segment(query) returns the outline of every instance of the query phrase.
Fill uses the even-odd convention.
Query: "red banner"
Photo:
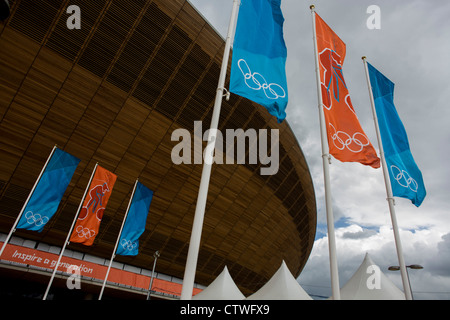
[[[53,270],[58,260],[58,255],[51,253],[38,250],[15,245],[8,244],[5,249],[1,257],[2,260],[5,260],[43,268]],[[106,275],[107,270],[107,266],[63,256],[57,270],[71,274],[78,270],[80,276],[85,276],[89,278],[93,278],[103,280]],[[108,277],[108,281],[147,290],[150,283],[150,277],[132,272],[113,268],[111,268],[110,273]],[[163,293],[179,296],[181,295],[182,284],[172,282],[160,279],[154,279],[152,287],[152,290]],[[194,294],[197,294],[202,289],[194,288]],[[4,244],[0,241],[0,246]]]
[[[364,132],[355,113],[343,75],[342,67],[346,53],[346,45],[321,18],[316,13],[316,31],[319,61],[319,66],[321,85],[322,100],[328,136],[329,152],[337,159],[343,162],[356,162],[376,168],[380,168],[380,161],[370,141]]]
[[[87,246],[92,245],[99,229],[103,214],[117,178],[117,176],[109,171],[99,166],[98,166],[90,185],[78,217],[77,222],[71,235],[70,242],[81,243]]]

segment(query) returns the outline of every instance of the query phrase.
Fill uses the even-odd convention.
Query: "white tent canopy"
[[[246,299],[250,300],[313,300],[303,289],[293,276],[289,270],[285,262],[283,261],[281,266],[268,282],[255,293],[251,295]]]
[[[196,295],[192,297],[192,300],[241,300],[245,299],[245,297],[238,288],[232,278],[228,271],[227,267],[225,266],[223,271],[219,275],[209,286],[202,291]]]
[[[345,285],[341,288],[340,292],[342,300],[404,300],[405,296],[403,292],[393,284],[393,283],[380,269],[371,259],[367,252],[366,255],[362,263],[358,269]]]

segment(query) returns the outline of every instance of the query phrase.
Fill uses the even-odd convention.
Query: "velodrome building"
[[[50,277],[52,266],[64,242],[96,162],[116,174],[118,178],[104,214],[98,234],[92,246],[70,243],[64,254],[84,272],[80,290],[69,290],[66,285],[67,275],[59,271],[52,287],[50,298],[97,298],[136,179],[154,191],[145,231],[140,238],[139,254],[135,256],[115,256],[111,277],[104,294],[105,299],[125,298],[145,300],[156,250],[160,253],[156,264],[153,297],[178,299],[181,289],[202,168],[202,163],[174,164],[170,153],[178,141],[171,141],[172,131],[181,128],[194,132],[194,121],[203,121],[203,131],[209,128],[225,42],[207,20],[186,0],[10,0],[10,16],[0,23],[0,241],[4,241],[28,196],[48,156],[55,145],[81,160],[54,216],[41,233],[17,229],[0,260],[0,297],[42,297]],[[244,98],[232,94],[228,101],[224,99],[218,128],[223,132],[227,129],[279,129],[279,171],[274,175],[260,175],[261,164],[213,164],[195,282],[197,291],[211,283],[226,266],[238,287],[246,296],[256,291],[270,279],[284,260],[294,277],[299,276],[311,252],[316,230],[316,200],[310,172],[301,148],[287,120],[280,124],[262,107]],[[68,5],[77,5],[81,10],[81,28],[68,28]]]

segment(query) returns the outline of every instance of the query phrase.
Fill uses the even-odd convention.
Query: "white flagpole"
[[[200,184],[190,241],[189,248],[185,270],[181,295],[181,300],[191,300],[192,294],[196,270],[202,230],[208,191],[214,152],[220,113],[225,87],[224,89],[233,34],[235,27],[237,14],[240,0],[233,0],[233,8],[230,20],[219,80],[216,95],[209,133],[207,147],[205,148],[203,169]]]
[[[16,230],[16,227],[19,222],[28,203],[42,176],[45,171],[45,170],[57,147],[56,145],[55,145],[52,150],[37,179],[25,202],[15,221],[9,233],[6,238],[0,251],[0,258],[4,250],[12,235]]]
[[[62,248],[56,264],[44,295],[42,300],[46,300],[51,286],[53,281],[63,254],[67,245],[69,244],[69,240],[78,217],[80,211],[87,193],[95,173],[98,166],[97,162],[92,173],[89,181],[77,211],[77,213],[76,213],[72,224]]]
[[[403,252],[397,221],[395,210],[395,204],[390,181],[386,162],[382,143],[376,111],[374,101],[372,89],[366,58],[364,55],[362,58],[364,65],[366,76],[374,122],[375,126],[382,165],[383,173],[385,184],[387,197],[391,218],[398,257],[401,273],[403,285],[405,296],[407,300],[412,300],[412,296],[411,289],[409,284],[406,266],[404,261]]]
[[[122,224],[118,235],[112,255],[110,261],[105,277],[100,294],[98,300],[101,300],[107,280],[112,264],[113,260],[116,256],[116,252],[119,242],[123,229],[125,223],[127,218],[132,201],[135,193],[138,181],[138,179],[137,178],[128,204],[128,205]]]
[[[317,43],[314,5],[310,6],[312,15],[314,47],[315,57],[316,79],[317,85],[318,103],[320,122],[323,167],[324,175],[325,198],[328,234],[330,268],[331,280],[332,298],[335,300],[340,300],[340,293],[338,269],[335,238],[334,219],[332,205],[330,176],[329,173],[329,166],[331,157],[329,153],[329,149],[327,137],[326,127],[321,90],[318,48]]]

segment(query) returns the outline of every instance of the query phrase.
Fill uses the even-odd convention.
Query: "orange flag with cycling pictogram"
[[[117,176],[109,171],[99,166],[96,166],[95,172],[85,196],[76,224],[71,235],[70,242],[80,243],[84,245],[89,246],[93,244],[95,238],[98,233],[103,214],[115,183],[117,179]]]
[[[316,12],[316,35],[318,52],[321,87],[322,105],[324,112],[328,139],[329,151],[335,158],[343,162],[359,162],[364,165],[368,165],[376,168],[380,168],[380,160],[375,150],[360,124],[353,107],[345,80],[344,80],[342,68],[346,53],[346,45],[320,17]]]

